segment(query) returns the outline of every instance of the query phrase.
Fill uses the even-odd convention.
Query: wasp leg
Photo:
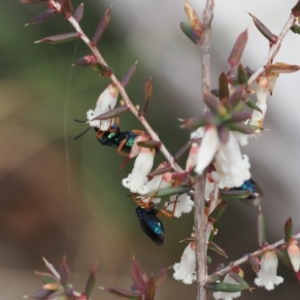
[[[147,200],[147,197],[141,198],[142,199],[137,199],[134,193],[131,194],[131,195],[134,202],[139,206],[143,206],[143,207],[147,208],[151,205],[148,203],[151,203],[151,198],[149,197],[148,196],[149,200],[150,201],[145,202],[143,201]]]
[[[97,132],[97,139],[99,139],[104,135],[105,131],[100,130],[100,127]]]
[[[132,130],[132,133],[139,135],[143,135],[145,132],[141,130]]]
[[[158,215],[162,215],[166,217],[170,218],[174,217],[175,212],[178,200],[178,196],[174,202],[172,202],[168,203],[164,208],[159,210]],[[171,213],[166,210],[167,208],[171,203],[174,203],[173,209]]]
[[[126,142],[126,139],[124,139],[120,144],[118,148],[117,149],[118,153],[121,155],[126,157],[130,157],[129,154],[130,153],[126,153],[122,152],[122,150]]]

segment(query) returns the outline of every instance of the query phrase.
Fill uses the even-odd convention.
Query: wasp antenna
[[[85,122],[87,121],[83,120],[74,119],[75,122],[82,123],[87,123]]]
[[[88,127],[86,130],[74,138],[74,140],[76,140],[82,136],[92,128],[94,127]]]

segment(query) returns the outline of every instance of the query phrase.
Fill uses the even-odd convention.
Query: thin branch
[[[247,254],[241,258],[237,260],[230,263],[229,264],[228,266],[214,273],[208,277],[208,281],[209,283],[212,279],[214,275],[222,276],[223,275],[227,273],[233,268],[242,264],[248,261],[248,257],[251,256],[257,256],[267,251],[274,250],[278,248],[280,246],[286,244],[285,240],[283,239],[271,245],[269,245],[261,249],[255,251],[249,254]],[[291,236],[295,239],[300,239],[300,233],[296,234],[297,235]]]
[[[264,66],[268,64],[276,55],[280,47],[282,41],[292,26],[294,25],[296,18],[293,14],[291,14],[278,37],[277,42],[273,44],[267,56],[262,65],[259,69],[257,69],[255,73],[254,72],[250,78],[249,77],[248,84],[249,86],[256,81],[257,78],[265,72],[265,70]]]
[[[195,225],[195,234],[196,246],[195,250],[196,258],[196,267],[198,285],[197,300],[207,300],[207,292],[204,286],[207,280],[207,228],[208,220],[205,211],[205,185],[207,174],[206,170],[202,175],[196,178],[194,206],[195,205],[194,217]],[[201,53],[202,77],[202,93],[210,94],[210,51],[211,29],[211,23],[213,18],[214,0],[207,0],[205,9],[203,13],[203,34],[200,41]],[[204,112],[208,109],[203,102]]]
[[[138,111],[131,101],[124,88],[120,82],[113,73],[110,77],[112,81],[119,91],[124,101],[131,111],[134,114],[144,127],[154,141],[159,141],[161,142],[160,151],[165,157],[168,161],[173,169],[177,172],[180,173],[184,172],[180,166],[175,162],[173,156],[169,152],[165,146],[161,141],[158,136],[147,121],[143,116],[139,117],[138,115]],[[79,24],[75,18],[71,17],[67,19],[78,33],[80,34],[80,37],[83,41],[90,49],[95,56],[98,62],[103,65],[108,66],[106,62],[95,45],[94,47],[91,42],[81,28]],[[60,12],[60,6],[58,2],[52,1],[52,5]]]

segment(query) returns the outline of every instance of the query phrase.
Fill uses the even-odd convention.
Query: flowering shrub
[[[241,296],[243,290],[253,289],[244,278],[241,264],[248,261],[257,275],[255,285],[271,290],[277,285],[283,283],[283,278],[277,275],[278,258],[295,271],[299,282],[300,253],[297,241],[300,235],[292,236],[292,219],[287,220],[284,230],[285,239],[269,246],[266,238],[264,217],[260,205],[263,194],[258,184],[251,178],[249,157],[242,153],[241,146],[247,145],[250,137],[260,137],[263,133],[264,118],[267,111],[267,97],[272,94],[274,86],[280,74],[299,71],[299,66],[274,61],[284,37],[289,30],[299,34],[300,0],[292,9],[286,24],[278,36],[274,34],[260,21],[253,15],[249,14],[257,28],[269,42],[270,48],[266,59],[260,68],[254,72],[248,67],[244,67],[240,61],[248,39],[247,29],[238,36],[228,59],[229,70],[220,74],[218,89],[210,89],[210,61],[209,48],[214,5],[214,0],[207,0],[202,23],[187,0],[183,4],[189,23],[181,23],[181,29],[190,40],[202,48],[202,98],[205,105],[204,113],[182,120],[181,127],[188,129],[192,132],[185,146],[172,156],[144,117],[152,94],[152,78],[147,81],[144,88],[144,98],[137,108],[130,100],[124,89],[135,73],[136,63],[132,66],[121,80],[117,79],[112,68],[108,66],[98,50],[97,46],[110,20],[111,7],[107,9],[91,40],[85,34],[78,23],[83,18],[83,5],[79,6],[73,14],[71,0],[20,0],[24,3],[47,2],[48,9],[30,21],[29,24],[41,23],[56,13],[60,13],[73,27],[75,32],[46,37],[37,42],[58,43],[81,38],[93,53],[77,60],[75,64],[79,66],[92,66],[99,74],[110,78],[112,82],[101,93],[94,109],[87,112],[87,123],[97,131],[97,139],[104,145],[117,148],[119,153],[135,160],[133,169],[122,182],[123,186],[128,189],[137,205],[136,211],[143,231],[158,245],[164,243],[164,227],[159,215],[179,218],[182,214],[191,212],[194,207],[195,219],[192,236],[184,240],[189,243],[182,255],[180,263],[175,263],[173,277],[187,284],[198,281],[198,300],[207,299],[207,290],[212,290],[214,299],[233,299]],[[225,251],[213,241],[217,231],[216,224],[226,209],[227,201],[238,199],[250,205],[258,207],[258,231],[259,249],[240,259],[230,263],[227,267],[221,266],[209,276],[207,272],[207,266],[211,259],[207,254],[208,248],[222,256],[227,257]],[[42,275],[43,287],[30,296],[37,299],[59,298],[64,299],[88,299],[94,281],[95,269],[91,272],[85,293],[76,293],[63,275],[58,273],[47,263],[52,274]],[[103,288],[116,296],[134,299],[155,299],[155,288],[165,279],[167,268],[152,276],[142,275],[139,265],[134,260],[131,272],[135,287],[129,291],[117,288]],[[118,119],[130,111],[137,117],[147,132],[135,131],[121,131]],[[162,152],[166,160],[151,173],[157,152]],[[178,158],[189,150],[185,170],[177,164]],[[162,197],[170,197],[166,204],[158,208]],[[119,94],[123,97],[118,107],[117,100]],[[68,273],[65,263],[64,271]]]

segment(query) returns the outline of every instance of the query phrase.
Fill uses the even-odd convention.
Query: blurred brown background
[[[63,255],[67,256],[77,290],[83,289],[87,274],[94,261],[99,261],[97,286],[116,286],[127,288],[132,284],[128,273],[133,253],[148,274],[179,261],[185,245],[177,242],[191,234],[193,214],[174,220],[163,220],[166,228],[166,244],[158,248],[140,229],[134,210],[135,203],[125,196],[129,193],[121,186],[121,180],[130,172],[132,161],[124,170],[118,171],[123,159],[115,151],[98,143],[93,132],[89,132],[77,141],[72,139],[85,129],[85,125],[73,122],[73,118],[84,119],[87,110],[94,107],[98,96],[110,81],[101,78],[89,68],[70,67],[74,61],[90,52],[81,41],[58,45],[32,44],[37,40],[46,36],[72,31],[71,26],[58,15],[42,25],[22,26],[44,9],[44,5],[23,5],[15,0],[0,2],[0,55],[0,89],[1,93],[0,124],[0,297],[7,300],[18,299],[38,287],[40,283],[33,270],[45,271],[42,256],[57,266]],[[118,77],[122,77],[130,65],[139,60],[137,71],[127,89],[133,102],[139,103],[145,81],[153,75],[154,92],[147,118],[171,152],[175,152],[189,137],[189,132],[178,129],[178,118],[187,118],[201,112],[201,90],[200,49],[191,43],[180,31],[179,23],[186,20],[182,1],[166,0],[123,1],[115,0],[110,25],[99,45],[99,49]],[[299,109],[300,73],[281,76],[276,84],[265,122],[266,131],[257,139],[253,139],[243,151],[250,156],[253,176],[266,193],[262,206],[266,217],[268,238],[270,243],[282,238],[284,223],[288,217],[293,217],[295,232],[300,228],[299,213]],[[216,10],[213,25],[212,52],[212,82],[215,86],[219,74],[227,69],[226,61],[237,35],[247,27],[249,31],[249,41],[241,62],[255,69],[260,66],[268,51],[267,42],[257,31],[245,11],[249,11],[262,21],[275,33],[279,32],[296,0],[276,1],[231,0],[226,1],[216,0]],[[218,225],[219,233],[216,239],[232,261],[257,248],[256,227],[257,210],[239,203],[231,203]],[[280,264],[279,272],[286,280],[271,293],[261,289],[242,293],[242,299],[299,299],[299,290],[295,274]],[[195,299],[196,285],[186,286],[173,280],[170,272],[169,280],[158,290],[156,299]],[[85,15],[81,24],[86,33],[91,36],[105,10],[112,2],[85,1]],[[300,37],[289,33],[276,60],[299,65]],[[140,124],[129,114],[121,118],[121,126],[125,129],[141,129]],[[110,296],[95,288],[92,299],[114,299]],[[191,4],[201,14],[205,1],[191,0]],[[210,253],[214,260],[211,270],[221,262],[229,262]],[[253,282],[254,274],[245,266],[246,278]],[[66,159],[65,138],[68,144],[69,164]],[[74,8],[82,1],[72,0]],[[156,160],[156,165],[163,159],[161,155]],[[66,178],[70,172],[70,186]]]

